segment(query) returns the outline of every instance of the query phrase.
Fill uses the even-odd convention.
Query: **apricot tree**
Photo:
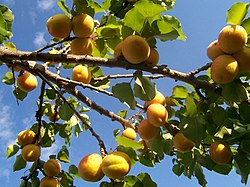
[[[15,44],[11,42],[14,15],[6,5],[0,5],[0,60],[2,68],[9,67],[8,71],[1,80],[7,85],[13,85],[13,92],[18,102],[25,100],[29,92],[39,88],[40,93],[37,97],[36,123],[30,125],[30,129],[23,130],[17,137],[16,143],[7,147],[6,158],[16,156],[13,171],[27,169],[26,162],[32,162],[31,166],[21,178],[21,186],[59,186],[74,186],[74,178],[80,177],[84,180],[95,182],[101,187],[122,186],[157,186],[148,173],[140,173],[135,177],[128,173],[136,162],[149,167],[160,164],[165,157],[172,157],[173,166],[172,171],[179,176],[183,174],[189,178],[196,177],[200,186],[206,186],[207,182],[203,172],[203,168],[222,174],[227,174],[235,169],[241,177],[241,182],[246,184],[250,170],[250,138],[249,125],[250,121],[249,82],[250,59],[249,50],[250,17],[246,17],[250,3],[234,3],[227,11],[227,25],[218,35],[218,40],[211,43],[208,48],[208,56],[212,61],[191,72],[185,73],[168,68],[166,64],[158,63],[160,55],[157,50],[157,44],[176,39],[186,40],[181,24],[177,18],[167,14],[170,9],[174,8],[175,0],[164,1],[160,0],[106,0],[100,4],[90,0],[58,0],[58,5],[62,11],[48,19],[46,25],[52,42],[37,51],[23,51],[16,49]],[[79,159],[79,163],[71,163],[69,159],[70,154],[68,150],[72,136],[78,137],[83,133],[90,133],[96,139],[100,149]],[[107,117],[121,125],[114,125],[114,131],[110,133],[117,143],[117,147],[107,147],[101,133],[96,132],[97,127],[91,124],[91,119],[87,114],[88,110],[96,111],[98,119]],[[85,95],[85,90],[96,92],[102,97],[108,96],[112,98],[112,102],[120,102],[124,104],[124,111],[110,111],[109,107],[95,102],[93,97]],[[45,160],[39,158],[43,148],[52,146],[55,142],[55,138],[65,139],[65,144],[58,153]],[[158,79],[171,79],[185,83],[172,88],[172,95],[167,96],[157,90]],[[104,74],[102,69],[120,68],[121,75]],[[62,170],[60,163],[69,163],[69,167]],[[98,12],[100,19],[94,19]]]

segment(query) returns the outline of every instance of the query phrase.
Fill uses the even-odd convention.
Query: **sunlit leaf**
[[[157,185],[152,179],[148,173],[140,173],[137,177],[143,184],[143,186],[152,187],[157,187]]]
[[[7,148],[6,154],[6,158],[8,158],[16,154],[19,150],[19,146],[15,145],[9,145]]]
[[[10,85],[14,84],[14,77],[12,72],[7,72],[4,76],[2,80],[2,82],[8,85]]]
[[[248,11],[249,2],[248,4],[246,4],[242,2],[236,2],[236,4],[235,2],[227,12],[227,24],[238,25],[241,23],[241,22],[245,17]]]
[[[172,97],[175,98],[185,99],[188,95],[188,89],[186,87],[182,86],[175,86],[173,89],[172,93]]]
[[[58,5],[64,13],[65,13],[69,16],[70,13],[67,5],[65,4],[66,0],[58,0]]]
[[[68,163],[70,162],[69,157],[69,152],[67,148],[65,147],[67,146],[62,146],[61,150],[59,151],[57,155],[57,159],[63,162]]]
[[[143,147],[143,145],[137,142],[135,142],[135,141],[123,136],[116,136],[116,138],[115,138],[117,143],[120,145],[121,145],[125,147],[130,147],[135,150],[140,149],[144,148]]]

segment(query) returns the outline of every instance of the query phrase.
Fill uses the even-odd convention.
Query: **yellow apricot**
[[[60,163],[55,159],[49,159],[49,160],[45,162],[43,168],[44,168],[44,172],[47,176],[51,177],[56,176],[60,173],[61,167]]]
[[[77,39],[73,39],[70,44],[71,48],[71,53],[75,55],[90,55],[92,54],[93,44],[91,40],[92,39],[86,38],[75,38]]]
[[[224,164],[228,163],[231,159],[232,155],[232,153],[229,145],[223,142],[213,142],[210,147],[209,153],[210,151],[210,157],[215,163],[220,164]]]
[[[28,72],[25,73],[19,76],[17,80],[17,84],[20,89],[25,92],[29,92],[33,90],[37,87],[38,81],[37,83],[37,78],[32,74]]]
[[[38,160],[39,156],[40,158],[41,151],[40,146],[39,146],[35,144],[27,144],[29,145],[25,145],[22,149],[22,155],[23,159],[27,161],[28,162],[33,162],[37,160]]]
[[[85,83],[86,84],[88,84],[90,82],[91,78],[91,73],[88,67],[84,65],[80,64],[76,66],[75,66],[72,71],[72,80]]]
[[[134,129],[130,127],[127,127],[127,128],[123,130],[122,134],[123,136],[133,140],[137,139],[136,138],[136,133]]]
[[[69,36],[72,29],[72,26],[70,18],[64,14],[56,14],[48,19],[46,23],[47,29],[50,35],[56,38],[65,38]]]
[[[116,45],[116,46],[114,50],[114,58],[117,58],[122,55],[122,49],[123,41],[122,41],[120,42]]]
[[[72,22],[72,26],[73,32],[76,37],[83,38],[90,36],[93,33],[94,29],[94,22],[93,18],[89,15],[87,14],[83,14],[83,13],[81,14],[77,14],[77,15],[73,17]]]
[[[36,134],[35,133],[34,131],[30,130],[24,130],[19,133],[17,138],[20,145],[23,146],[29,144],[34,143]]]
[[[60,183],[56,178],[45,176],[47,177],[43,177],[40,182],[40,187],[60,187]]]
[[[239,66],[237,61],[230,55],[220,55],[212,62],[211,69],[211,77],[215,83],[224,84],[232,82],[237,75],[239,70]]]
[[[207,48],[207,53],[208,59],[209,57],[212,61],[213,60],[217,57],[221,55],[225,54],[221,49],[219,45],[218,40],[214,40],[216,41],[211,42]]]
[[[152,139],[156,137],[159,131],[159,127],[156,127],[151,124],[150,123],[148,119],[144,119],[146,120],[142,120],[138,126],[138,130],[137,128],[138,133],[143,140],[147,140],[147,141]]]
[[[166,108],[161,104],[157,103],[152,103],[154,104],[149,105],[146,112],[147,118],[152,125],[156,127],[160,127],[160,126],[164,125],[168,118],[168,112]]]
[[[181,152],[188,152],[192,150],[195,144],[190,140],[186,137],[184,135],[181,131],[179,132],[174,136],[173,140],[173,144],[176,149]]]
[[[131,165],[131,161],[129,157],[126,153],[119,151],[115,152],[113,152],[104,157],[102,164],[102,170],[104,174],[108,177],[112,179],[121,179],[130,171]]]
[[[159,60],[159,55],[158,51],[154,48],[150,48],[150,53],[149,57],[145,60],[145,63],[149,66],[154,66],[158,64]]]
[[[250,72],[250,48],[248,47],[244,47],[243,49],[236,53],[232,55],[236,60],[238,62],[239,68],[239,72]]]
[[[87,181],[92,182],[96,182],[101,180],[104,176],[104,174],[102,170],[102,156],[98,154],[90,154],[86,156],[79,162],[78,169],[78,173],[81,178]]]
[[[51,105],[51,114],[48,115],[49,120],[53,122],[57,121],[61,118],[60,117],[57,111],[55,111],[55,105]]]
[[[136,35],[131,35],[124,39],[122,46],[122,53],[125,59],[129,62],[133,64],[138,64],[144,61],[149,58],[150,52],[150,48],[147,42],[143,37]]]
[[[163,94],[161,92],[157,91],[156,92],[155,97],[151,100],[150,101],[146,101],[145,103],[145,107],[146,107],[154,103],[158,103],[162,105],[165,105],[165,98]]]
[[[218,38],[218,42],[220,47],[225,53],[232,54],[236,52],[241,50],[247,42],[248,37],[247,34],[246,30],[242,26],[238,25],[226,25],[220,32]]]

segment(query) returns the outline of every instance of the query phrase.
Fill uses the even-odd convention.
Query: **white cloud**
[[[29,13],[31,21],[32,21],[32,24],[35,24],[37,20],[37,15],[35,11],[30,11]]]
[[[34,45],[38,48],[45,46],[47,43],[44,37],[44,32],[36,32],[35,37],[35,39],[33,41]]]
[[[3,3],[4,5],[11,6],[15,5],[15,1],[13,0],[4,0]]]
[[[50,155],[56,155],[59,150],[57,149],[59,149],[59,145],[58,144],[54,142],[51,147],[45,148],[42,149],[41,154],[41,159],[46,161],[47,160],[48,160]]]
[[[5,169],[1,168],[0,173],[0,177],[3,177],[8,180],[6,181],[8,182],[10,178],[10,173],[11,173],[10,169],[3,168]]]
[[[46,10],[51,10],[55,6],[57,1],[55,0],[40,0],[38,1],[37,2],[37,6],[39,9]]]

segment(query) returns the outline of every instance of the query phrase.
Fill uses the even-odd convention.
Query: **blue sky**
[[[206,48],[212,41],[216,39],[219,32],[226,24],[226,11],[236,1],[230,0],[198,0],[183,1],[177,0],[175,8],[168,13],[174,15],[181,21],[184,32],[188,38],[186,42],[180,41],[174,41],[162,43],[158,42],[158,50],[160,54],[160,64],[168,64],[168,67],[174,69],[185,72],[193,70],[209,62],[209,60],[206,56]],[[11,92],[13,88],[0,83],[0,176],[1,186],[19,186],[20,178],[23,175],[25,170],[13,173],[12,170],[13,158],[6,160],[5,156],[5,152],[7,145],[14,142],[18,132],[31,126],[35,121],[35,112],[37,109],[35,101],[38,98],[39,88],[29,94],[27,98],[17,106],[16,101]],[[51,15],[62,12],[57,7],[56,0],[28,0],[22,1],[4,0],[0,2],[10,7],[15,15],[15,21],[13,27],[14,36],[12,40],[20,50],[28,50],[33,51],[45,45],[51,38],[46,31],[46,21]],[[169,186],[174,187],[192,187],[199,186],[195,178],[190,180],[183,176],[177,177],[171,172],[172,166],[171,158],[167,157],[161,164],[157,164],[155,168],[148,168],[138,164],[133,167],[130,173],[136,175],[141,172],[149,172],[154,181],[161,187]],[[98,145],[94,138],[87,132],[83,132],[78,139],[73,139],[70,148],[70,159],[76,166],[80,159],[87,154],[94,152],[98,152]],[[94,112],[89,114],[92,125],[105,141],[107,149],[115,147],[115,142],[112,135],[113,129],[122,127],[117,122],[113,122],[109,119]],[[208,183],[208,187],[223,185],[228,187],[243,186],[240,182],[240,178],[233,170],[229,176],[224,176],[204,170]],[[89,96],[99,104],[103,106],[109,106],[112,111],[118,111],[127,107],[112,101],[108,97],[97,94],[91,94],[88,90],[85,95]],[[173,80],[165,79],[157,82],[159,90],[166,95],[170,95],[172,87],[177,83]],[[55,145],[51,149],[42,149],[42,159],[46,160],[49,154],[57,153],[62,145],[63,141],[57,138]],[[98,186],[98,184],[86,182],[80,179],[75,179],[76,186]],[[8,69],[3,66],[0,70],[2,76]],[[104,73],[109,73],[109,69],[105,69]],[[118,72],[117,68],[111,72]],[[68,165],[63,163],[63,167]]]

